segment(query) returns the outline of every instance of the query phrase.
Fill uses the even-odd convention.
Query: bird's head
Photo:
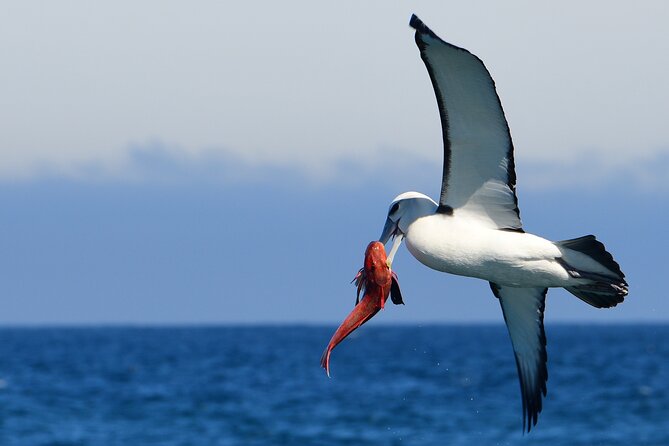
[[[386,221],[379,240],[381,243],[386,244],[390,239],[394,239],[393,246],[388,255],[388,264],[391,264],[395,254],[401,243],[410,225],[419,218],[434,213],[438,207],[437,203],[429,197],[419,192],[406,192],[397,196],[390,204]]]

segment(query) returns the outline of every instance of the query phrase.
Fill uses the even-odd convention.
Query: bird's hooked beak
[[[387,263],[390,268],[395,255],[404,237],[404,235],[399,227],[398,222],[394,221],[388,216],[380,237],[379,241],[385,245],[391,238],[394,240],[393,245],[387,257]]]

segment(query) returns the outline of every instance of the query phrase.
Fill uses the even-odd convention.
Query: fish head
[[[383,287],[387,287],[390,285],[391,277],[391,272],[390,267],[387,262],[387,258],[384,245],[378,241],[373,241],[368,246],[365,253],[364,264],[365,288],[368,288],[371,284]]]

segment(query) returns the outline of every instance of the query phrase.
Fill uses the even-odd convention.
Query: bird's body
[[[486,280],[500,303],[514,350],[521,386],[524,429],[530,430],[542,409],[542,396],[546,395],[547,367],[546,343],[543,324],[546,293],[549,287],[563,287],[586,303],[599,308],[615,307],[627,294],[627,284],[620,268],[601,242],[591,235],[568,240],[551,241],[523,231],[516,193],[516,178],[513,146],[509,129],[493,79],[481,60],[466,50],[443,41],[414,15],[409,23],[416,30],[415,40],[433,86],[441,119],[444,154],[441,193],[438,202],[418,192],[404,192],[392,201],[380,240],[384,244],[394,237],[395,241],[388,258],[390,264],[403,239],[411,254],[424,265],[439,271]]]
[[[466,220],[440,214],[433,214],[419,219],[410,224],[405,235],[405,242],[410,253],[423,264],[435,270],[458,275],[478,278],[503,285],[515,287],[566,287],[574,280],[555,259],[560,256],[560,251],[552,242],[532,234],[478,227]]]

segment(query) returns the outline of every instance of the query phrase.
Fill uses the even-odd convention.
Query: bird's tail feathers
[[[564,288],[569,292],[591,305],[598,308],[607,308],[615,306],[623,301],[628,292],[628,286],[625,277],[618,264],[602,243],[597,240],[594,235],[588,235],[579,238],[555,242],[562,254],[559,261],[572,278],[587,280],[582,283]]]

